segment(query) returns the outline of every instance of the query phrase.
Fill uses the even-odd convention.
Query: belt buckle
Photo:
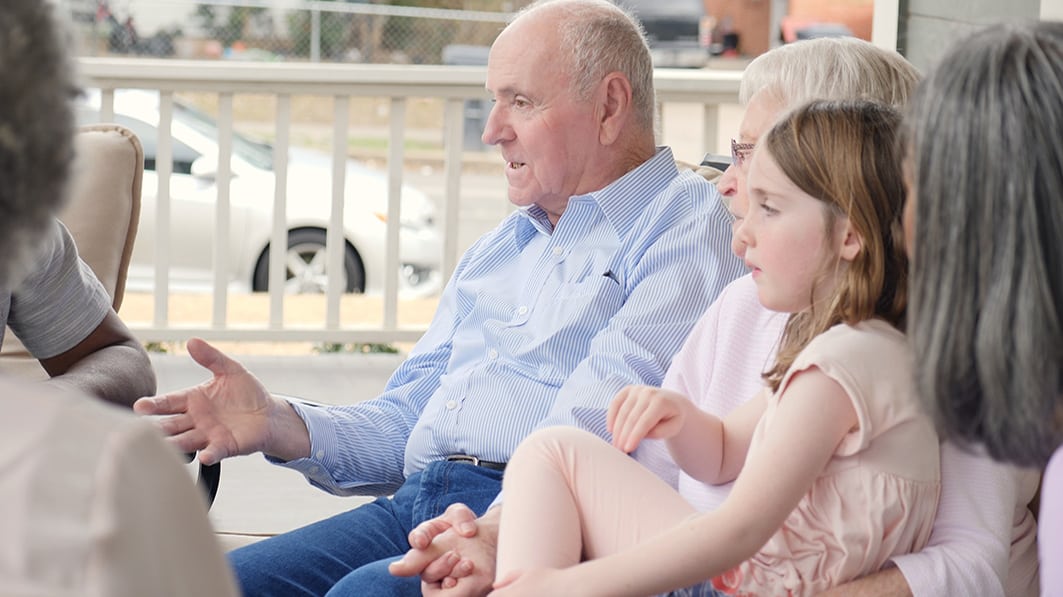
[[[459,454],[455,455],[451,455],[446,458],[447,461],[456,462],[466,462],[476,466],[480,466],[480,459],[474,456]]]

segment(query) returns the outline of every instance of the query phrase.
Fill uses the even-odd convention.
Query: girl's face
[[[803,191],[785,176],[768,150],[758,146],[749,165],[748,209],[736,232],[736,240],[746,245],[745,260],[756,282],[761,303],[769,310],[792,313],[802,311],[830,297],[847,262],[852,260],[858,252],[851,245],[858,242],[845,216],[838,216],[829,234],[827,230],[827,204]]]
[[[736,141],[742,144],[756,144],[762,135],[767,132],[783,111],[784,106],[767,91],[761,90],[752,96],[745,110],[739,129],[739,135]],[[734,218],[733,231],[736,231],[748,208],[747,185],[749,166],[749,155],[742,155],[739,163],[732,163],[718,180],[717,185],[721,194],[728,198],[728,208]],[[732,250],[740,258],[744,258],[746,247],[735,233],[732,240]]]

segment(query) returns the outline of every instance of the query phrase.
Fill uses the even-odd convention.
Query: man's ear
[[[859,255],[863,247],[863,239],[859,232],[855,230],[849,218],[845,218],[842,222],[843,228],[841,232],[842,236],[842,241],[839,253],[841,258],[846,261],[851,262]]]
[[[602,145],[611,145],[619,136],[623,128],[628,125],[630,119],[632,95],[631,84],[625,76],[618,72],[613,72],[606,75],[599,87],[598,99],[599,115],[599,140]]]

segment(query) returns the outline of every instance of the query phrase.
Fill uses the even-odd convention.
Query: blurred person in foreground
[[[10,279],[0,282],[0,342],[2,346],[7,325],[47,372],[53,385],[74,389],[129,408],[137,398],[156,393],[156,379],[147,353],[112,308],[112,299],[89,267],[79,257],[73,238],[56,216],[48,201],[61,199],[66,178],[57,176],[56,169],[65,166],[74,151],[71,144],[62,155],[49,155],[47,161],[22,150],[31,146],[26,139],[14,137],[9,129],[2,138],[6,153],[4,171],[19,169],[25,180],[17,183],[7,177],[2,182],[5,205],[0,212],[0,224],[4,225],[4,256],[8,261],[30,259],[33,265],[25,267],[17,288]],[[7,83],[0,88],[0,107],[9,125],[40,126],[39,135],[72,135],[70,118],[38,122],[26,121],[29,109],[45,109],[25,101],[32,93],[43,93],[53,74],[25,67],[28,56],[62,51],[58,48],[38,47],[36,41],[27,41],[28,31],[11,27],[17,15],[5,15],[8,20],[0,42],[0,65]],[[46,214],[32,227],[14,227],[15,211],[37,209]],[[54,103],[70,99],[55,88]],[[21,10],[21,2],[4,7],[4,12]],[[26,192],[32,187],[40,190],[37,194]]]
[[[1033,472],[999,464],[946,443],[941,450],[942,493],[929,543],[919,552],[896,556],[882,570],[828,591],[829,595],[961,595],[1036,596],[1037,588],[1036,527],[1027,505],[1037,489],[1038,476]],[[760,139],[780,117],[811,99],[870,99],[900,108],[905,105],[920,75],[902,56],[854,38],[827,39],[791,43],[763,54],[745,68],[739,98],[746,107],[732,150],[733,163],[717,182],[739,227],[748,208],[748,160]],[[747,275],[730,284],[704,315],[672,362],[662,387],[686,395],[701,408],[721,418],[756,395],[763,385],[762,373],[771,365],[787,316],[762,307],[752,277]],[[427,593],[451,586],[453,594],[476,594],[489,587],[494,571],[493,562],[477,555],[494,549],[493,528],[478,535],[489,548],[476,543],[478,529],[467,511],[456,506],[444,516],[416,528],[411,543],[425,550],[413,550],[401,566],[403,573],[423,573]],[[716,510],[728,496],[734,484],[708,485],[678,470],[662,441],[644,441],[635,454],[640,461],[675,487],[686,500],[700,510]],[[746,245],[737,235],[731,247],[738,256],[745,256]],[[440,532],[439,544],[429,547],[429,540]],[[445,556],[432,562],[434,552],[445,550]]]
[[[1042,596],[1063,596],[1063,280],[1063,23],[1045,23],[992,26],[956,42],[917,90],[908,119],[908,196],[906,226],[913,267],[909,336],[915,350],[917,385],[943,431],[973,452],[1034,469],[1046,467],[1040,500],[1039,533]]]
[[[168,597],[236,596],[235,584],[207,520],[205,503],[177,454],[150,423],[116,407],[90,398],[73,388],[22,380],[0,374],[0,557],[0,595],[134,597],[148,595]],[[50,250],[56,227],[55,213],[64,198],[73,151],[72,74],[50,3],[33,0],[9,0],[0,13],[0,184],[0,286],[20,293],[29,273],[40,266],[40,252]]]
[[[727,283],[741,275],[741,262],[729,251],[730,219],[714,186],[692,172],[679,173],[670,149],[655,146],[653,68],[645,38],[634,18],[606,0],[558,0],[532,3],[501,32],[490,50],[486,86],[494,101],[482,138],[502,151],[511,202],[520,208],[467,250],[445,290],[428,330],[377,398],[349,406],[309,407],[273,396],[240,365],[200,341],[189,342],[189,354],[215,374],[206,384],[136,403],[137,412],[161,415],[160,423],[183,451],[199,450],[204,462],[257,451],[304,474],[314,485],[338,494],[393,494],[339,515],[229,553],[246,595],[421,595],[420,579],[392,577],[386,566],[411,548],[406,538],[415,525],[441,514],[453,502],[467,503],[477,514],[484,513],[499,493],[505,465],[517,444],[533,430],[549,425],[573,425],[605,437],[606,407],[617,390],[631,383],[659,384],[671,358],[699,316]]]

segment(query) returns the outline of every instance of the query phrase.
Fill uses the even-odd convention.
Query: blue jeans
[[[229,557],[243,594],[247,597],[346,596],[421,596],[419,578],[398,578],[390,575],[386,566],[409,551],[408,534],[418,524],[441,514],[452,503],[463,502],[479,515],[488,508],[501,489],[502,472],[465,463],[440,461],[431,464],[423,471],[410,476],[391,498],[384,497],[328,519],[231,551]]]
[[[711,582],[705,582],[705,583],[667,593],[665,597],[729,597],[728,595],[711,587]]]

